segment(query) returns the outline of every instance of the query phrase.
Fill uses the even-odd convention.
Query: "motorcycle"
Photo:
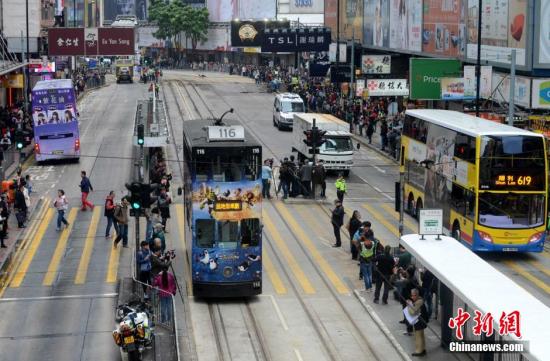
[[[123,304],[117,307],[115,320],[119,323],[117,328],[113,332],[113,337],[115,342],[122,350],[128,354],[128,361],[137,361],[141,360],[141,356],[145,349],[152,346],[153,338],[153,330],[150,321],[148,306],[142,302],[135,302],[137,303]]]

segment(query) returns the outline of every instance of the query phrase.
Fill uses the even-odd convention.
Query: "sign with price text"
[[[244,126],[208,126],[208,142],[219,141],[245,141]]]

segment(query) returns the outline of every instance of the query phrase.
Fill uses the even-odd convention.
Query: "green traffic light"
[[[132,208],[134,209],[138,209],[140,208],[140,204],[137,202],[133,202],[132,204]]]
[[[17,149],[22,149],[23,147],[23,143],[17,143]]]
[[[144,139],[140,138],[138,138],[138,145],[143,145],[144,143]]]

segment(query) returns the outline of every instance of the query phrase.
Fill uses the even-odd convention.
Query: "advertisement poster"
[[[439,100],[441,95],[441,87],[440,83],[442,77],[460,77],[462,71],[461,62],[456,59],[441,59],[419,58],[411,58],[409,71],[410,73],[410,99],[435,100]]]
[[[540,29],[538,43],[539,52],[538,57],[538,63],[543,64],[550,64],[550,21],[547,20],[550,19],[550,0],[540,0],[540,14],[538,18],[540,20],[536,23],[540,26]]]
[[[464,97],[475,97],[476,95],[476,77],[475,66],[464,66]],[[443,89],[443,84],[442,86],[442,91]]]
[[[364,41],[365,45],[381,47],[390,47],[390,0],[364,0],[364,20],[363,25]]]
[[[264,21],[231,21],[231,46],[236,47],[257,47],[262,45],[264,35],[265,25]]]
[[[237,17],[238,12],[237,1],[235,0],[219,0],[215,1],[207,1],[207,6],[209,13],[209,20],[212,22],[227,22],[232,20]]]
[[[450,3],[448,1],[426,0],[423,7],[422,51],[427,53],[454,56],[462,56],[464,52],[466,41],[465,36],[463,19],[466,18],[465,13],[466,9],[465,7],[467,0],[457,0]]]
[[[527,14],[527,0],[488,0],[483,2],[482,15],[482,41],[481,54],[482,60],[510,64],[510,59],[511,49],[516,49],[516,64],[520,66],[526,66]],[[475,59],[477,55],[477,40],[478,0],[468,0],[468,17],[467,30],[468,36],[467,57],[471,59]]]
[[[458,100],[471,99],[475,98],[475,86],[473,94],[469,93],[466,97],[465,90],[465,78],[445,78],[441,78],[441,100]]]
[[[145,0],[104,0],[103,5],[104,20],[113,21],[115,20],[117,15],[135,15],[138,20],[147,20],[147,5]]]
[[[358,42],[362,42],[363,32],[363,0],[340,0],[344,10],[340,12],[344,17],[342,20],[345,25],[341,29],[340,37],[343,37],[350,40],[353,36]]]
[[[492,89],[492,66],[481,66],[480,73],[480,97],[483,98],[488,99],[491,97]]]
[[[421,41],[420,34],[422,26],[421,10],[422,6],[421,0],[390,0],[390,47],[398,50],[421,51]]]
[[[495,101],[507,103],[509,102],[510,86],[509,76],[507,74],[497,73],[492,73],[492,96]],[[531,91],[531,79],[523,76],[516,76],[515,83],[515,91],[514,100],[515,104],[525,107],[530,107]]]
[[[340,63],[345,63],[347,60],[347,44],[345,43],[340,43],[339,46],[339,59],[338,59]],[[329,61],[333,63],[337,62],[336,61],[336,54],[337,44],[332,42],[329,46]]]
[[[260,1],[254,0],[238,0],[238,13],[234,16],[240,19],[272,19],[276,18],[276,0],[264,0]]]
[[[340,0],[325,0],[324,8],[324,26],[328,27],[335,31],[337,26],[337,5],[339,1]]]
[[[361,66],[363,74],[391,74],[391,56],[387,55],[362,55],[362,64]]]
[[[532,79],[532,102],[531,107],[537,109],[550,109],[550,79]]]

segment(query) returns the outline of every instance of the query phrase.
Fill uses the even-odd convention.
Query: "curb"
[[[383,156],[389,160],[393,161],[395,164],[399,164],[399,162],[393,158],[391,157],[385,152],[379,149],[375,146],[371,144],[369,144],[361,137],[357,135],[352,133],[352,138],[356,141],[360,143],[364,146],[370,149]]]
[[[402,358],[403,360],[408,361],[412,361],[408,354],[405,351],[400,344],[391,333],[391,332],[371,306],[367,303],[364,297],[362,297],[356,288],[353,292],[356,297],[361,303],[366,310],[377,325],[395,348]]]

